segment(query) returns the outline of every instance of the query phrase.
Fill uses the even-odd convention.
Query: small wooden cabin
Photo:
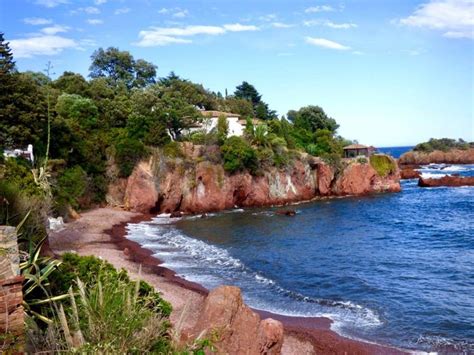
[[[354,158],[359,156],[363,156],[368,157],[373,153],[374,153],[376,149],[375,148],[371,146],[367,146],[360,144],[353,144],[343,148],[344,150],[344,157],[347,158]]]

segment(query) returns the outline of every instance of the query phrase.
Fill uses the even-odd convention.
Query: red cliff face
[[[224,171],[222,165],[207,161],[175,159],[166,158],[160,155],[138,164],[127,182],[123,200],[124,205],[134,211],[147,212],[151,210],[156,213],[180,211],[191,213],[201,213],[239,207],[251,207],[281,205],[303,201],[307,201],[320,197],[328,196],[361,195],[372,193],[400,191],[399,176],[398,171],[386,177],[380,177],[370,164],[345,161],[343,170],[336,174],[335,169],[316,158],[303,157],[295,161],[293,166],[284,169],[270,168],[265,170],[261,176],[254,176],[247,172],[242,172],[230,175]],[[110,187],[109,191],[118,190]]]
[[[439,164],[443,163],[450,164],[474,164],[474,148],[470,148],[472,149],[462,150],[454,149],[446,152],[440,151],[435,151],[428,153],[412,151],[406,153],[401,156],[399,160],[399,166],[413,166],[426,165],[432,163]]]

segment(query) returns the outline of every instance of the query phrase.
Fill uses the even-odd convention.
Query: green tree
[[[88,92],[89,84],[82,75],[74,73],[69,71],[65,71],[61,76],[54,81],[53,87],[59,90],[64,93],[71,94],[75,94],[83,96],[88,96]]]
[[[96,126],[97,122],[98,110],[92,100],[75,94],[62,94],[57,101],[56,107],[56,111],[62,118],[70,120],[74,120],[84,127],[88,128],[92,128]]]
[[[315,132],[320,129],[326,129],[334,133],[335,133],[339,126],[334,119],[327,116],[322,107],[310,105],[305,107],[300,108],[300,110],[296,111],[289,111],[287,115],[290,120],[294,123],[295,127],[305,129],[310,131]]]
[[[237,86],[234,95],[237,98],[244,99],[250,101],[255,108],[261,101],[261,96],[258,92],[254,86],[245,81],[243,81],[241,85]]]
[[[157,67],[153,64],[141,59],[136,61],[128,51],[120,51],[118,48],[110,47],[105,50],[101,47],[91,55],[92,63],[89,69],[91,78],[96,78],[107,77],[114,86],[122,82],[129,88],[136,87],[143,87],[155,83],[156,71]]]
[[[218,117],[217,126],[217,137],[219,145],[221,145],[226,141],[229,130],[229,126],[227,118],[225,115],[221,115]]]
[[[9,42],[6,42],[4,38],[4,33],[0,31],[0,78],[4,75],[9,74],[15,71],[15,63],[13,59],[13,55],[11,50],[9,46]]]

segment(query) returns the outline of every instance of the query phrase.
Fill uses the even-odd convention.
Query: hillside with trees
[[[227,96],[208,90],[202,85],[182,78],[173,72],[163,77],[157,77],[158,66],[141,59],[136,59],[130,52],[111,47],[106,49],[100,48],[92,53],[88,79],[79,74],[67,71],[53,79],[48,72],[18,72],[14,60],[14,55],[2,35],[0,46],[1,59],[0,78],[2,89],[0,96],[0,149],[22,148],[32,143],[36,159],[35,167],[26,161],[12,160],[6,163],[6,179],[2,184],[17,185],[12,189],[29,186],[28,191],[35,193],[35,184],[30,169],[40,167],[48,158],[48,164],[43,166],[48,172],[52,197],[52,207],[55,213],[64,214],[70,206],[76,209],[91,207],[104,201],[108,183],[107,164],[112,160],[118,165],[121,178],[128,176],[137,162],[148,155],[150,147],[163,147],[168,153],[179,149],[177,143],[187,141],[217,147],[217,158],[229,172],[246,169],[256,172],[266,166],[284,167],[302,152],[323,157],[339,156],[346,141],[337,135],[338,124],[318,106],[309,106],[289,111],[286,117],[278,118],[254,86],[245,81],[236,87],[234,94]],[[232,112],[247,120],[244,137],[227,137],[225,125],[220,125],[212,132],[199,131],[189,132],[188,128],[204,120],[200,110]]]

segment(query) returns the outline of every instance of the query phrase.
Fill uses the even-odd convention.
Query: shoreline
[[[321,351],[335,353],[370,354],[383,352],[385,354],[405,354],[410,352],[386,345],[348,338],[330,329],[333,322],[330,318],[322,317],[308,317],[288,316],[257,309],[249,307],[263,319],[268,318],[272,318],[283,323],[285,332],[301,341],[311,343],[315,352]],[[112,226],[110,229],[103,231],[109,235],[119,248],[129,250],[129,257],[135,262],[148,267],[154,272],[181,287],[204,296],[208,296],[209,290],[197,283],[185,279],[177,275],[173,270],[160,266],[163,262],[154,256],[152,251],[142,247],[139,243],[130,240],[126,238],[126,226],[131,223],[137,223],[149,221],[156,215],[148,214],[143,214],[135,217],[128,221]]]
[[[137,223],[151,220],[156,215],[135,213],[109,207],[94,209],[83,213],[78,220],[65,224],[64,229],[50,233],[50,245],[53,252],[57,255],[70,251],[76,252],[80,255],[94,255],[106,260],[119,269],[124,268],[132,278],[140,278],[152,285],[168,301],[174,306],[171,318],[172,323],[176,323],[184,313],[187,313],[185,322],[190,328],[196,322],[204,300],[209,291],[201,285],[184,279],[176,275],[174,271],[160,265],[162,261],[153,256],[153,252],[126,238],[126,226],[130,223]],[[348,338],[341,335],[330,329],[332,320],[324,317],[295,317],[276,314],[251,308],[263,319],[272,318],[283,323],[285,333],[282,354],[311,354],[316,353],[345,354],[408,354],[409,350]]]

